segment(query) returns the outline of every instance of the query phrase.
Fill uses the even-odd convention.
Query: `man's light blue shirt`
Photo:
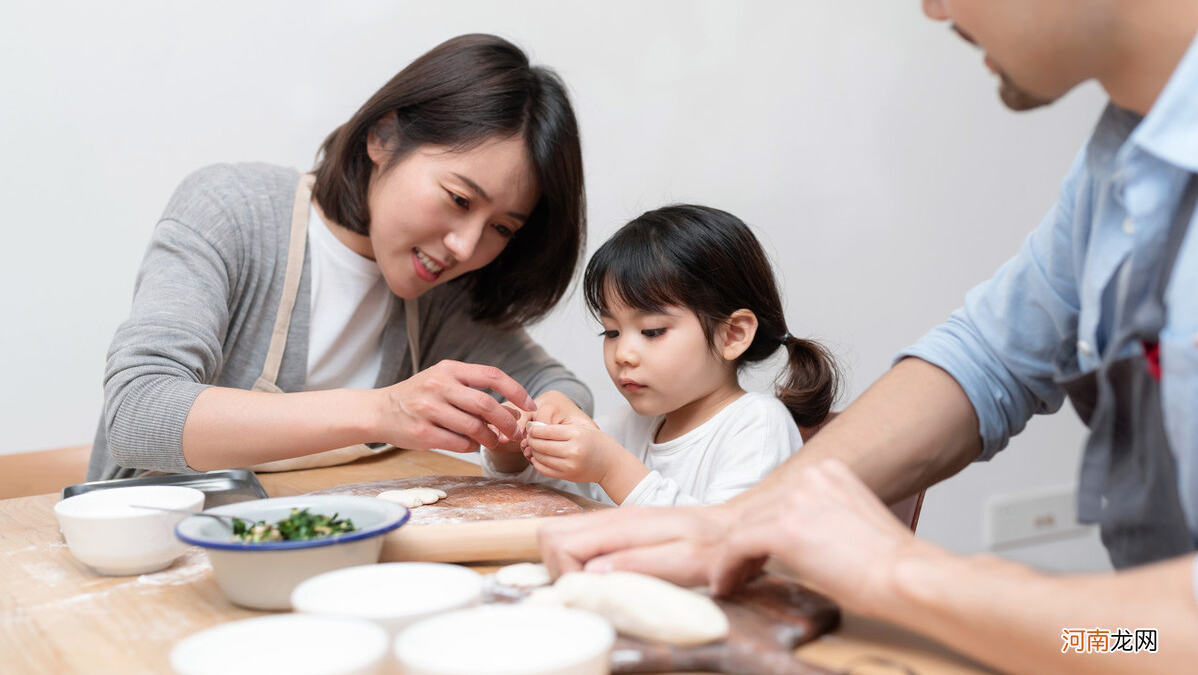
[[[1189,176],[1198,172],[1198,45],[1194,41],[1146,117],[1109,105],[1063,182],[1058,200],[1013,258],[990,279],[969,291],[962,308],[899,355],[918,357],[948,371],[964,389],[978,414],[983,447],[981,459],[990,459],[1037,413],[1056,412],[1066,395],[1054,381],[1054,364],[1069,374],[1096,370],[1113,337],[1113,318],[1116,306],[1137,304],[1155,279],[1159,254]],[[1161,390],[1166,430],[1176,462],[1181,502],[1191,532],[1198,542],[1198,229],[1190,224],[1165,294],[1166,324],[1160,336]]]

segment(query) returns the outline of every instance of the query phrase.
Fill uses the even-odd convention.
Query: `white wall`
[[[6,243],[0,247],[0,453],[90,442],[101,404],[101,377],[107,341],[127,311],[135,270],[158,214],[181,177],[199,166],[218,161],[262,160],[308,169],[320,140],[401,66],[447,37],[470,31],[494,32],[513,40],[562,74],[572,89],[584,137],[592,249],[629,218],[669,201],[695,201],[728,209],[754,226],[773,252],[786,288],[791,331],[827,340],[850,368],[850,399],[886,369],[893,354],[947,315],[970,288],[1008,257],[1051,204],[1059,180],[1097,116],[1104,99],[1095,87],[1082,88],[1048,111],[1018,116],[1001,109],[979,54],[940,25],[923,19],[916,0],[706,2],[621,0],[605,2],[394,0],[167,3],[147,0],[108,3],[8,1],[0,5],[1,137],[0,189],[6,208]],[[1069,413],[1033,423],[1005,454],[930,491],[920,531],[957,551],[980,551],[982,509],[988,494],[1074,482],[1082,429]],[[621,402],[602,369],[598,339],[576,296],[534,331],[550,349],[592,384],[601,411]],[[1051,547],[1040,562],[1060,568],[1102,565],[1090,540]]]

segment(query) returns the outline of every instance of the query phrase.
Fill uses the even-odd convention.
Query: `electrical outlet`
[[[990,550],[1008,549],[1031,544],[1083,535],[1093,526],[1078,524],[1076,513],[1077,494],[1075,486],[996,496],[990,499],[987,507],[986,542]]]

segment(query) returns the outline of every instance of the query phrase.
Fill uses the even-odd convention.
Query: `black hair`
[[[829,351],[817,341],[792,337],[786,326],[782,302],[772,268],[762,246],[744,222],[725,211],[703,206],[679,204],[648,211],[621,228],[597,250],[586,267],[583,283],[586,303],[596,316],[606,313],[612,301],[648,312],[660,312],[671,305],[695,312],[713,349],[715,329],[738,309],[748,309],[756,315],[759,327],[751,343],[736,361],[736,368],[765,359],[785,345],[789,364],[775,391],[801,428],[817,428],[825,419],[836,399],[841,379],[839,366]]]
[[[491,138],[523,137],[541,196],[521,230],[494,261],[451,282],[468,284],[472,299],[471,313],[475,320],[507,327],[527,324],[542,317],[562,298],[572,280],[585,244],[585,199],[579,128],[564,83],[552,70],[531,65],[525,53],[508,41],[492,35],[472,34],[452,38],[413,61],[372,96],[347,122],[332,132],[322,144],[313,195],[330,219],[358,234],[369,234],[368,188],[374,165],[367,151],[367,136],[373,131],[393,146],[384,171],[423,145],[437,145],[464,152]]]

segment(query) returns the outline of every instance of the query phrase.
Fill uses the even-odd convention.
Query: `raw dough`
[[[605,574],[574,572],[563,575],[553,586],[535,590],[529,598],[533,603],[559,604],[596,613],[609,620],[619,633],[655,642],[683,646],[703,644],[725,638],[729,630],[728,620],[716,603],[709,597],[650,576],[630,572],[614,571]]]
[[[542,564],[525,562],[506,566],[499,569],[496,574],[496,581],[503,585],[523,589],[527,589],[545,586],[552,582],[546,566]]]
[[[439,489],[418,487],[408,489],[387,491],[377,494],[378,498],[398,503],[408,508],[413,508],[434,503],[440,499],[446,497],[447,493]]]

